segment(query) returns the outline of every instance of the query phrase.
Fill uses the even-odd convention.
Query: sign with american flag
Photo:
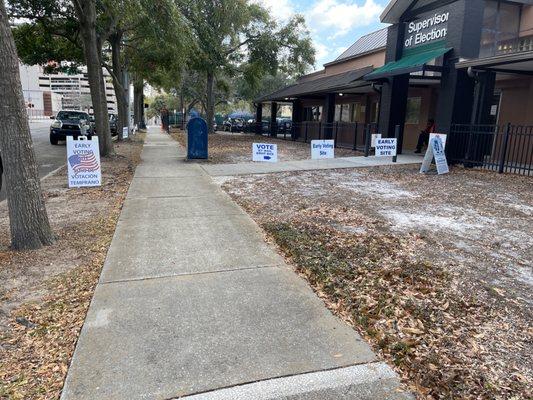
[[[87,140],[84,136],[77,139],[69,136],[67,139],[67,156],[68,178],[69,187],[84,187],[101,186],[101,170],[98,137],[93,137],[92,140]]]

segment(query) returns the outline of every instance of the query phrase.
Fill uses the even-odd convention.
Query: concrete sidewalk
[[[354,157],[342,157],[331,159],[314,160],[310,159],[305,160],[289,161],[274,163],[265,163],[253,162],[229,164],[203,164],[202,167],[205,172],[211,176],[231,176],[236,175],[259,174],[296,171],[355,168],[360,168],[390,165],[421,164],[424,157],[417,155],[398,155],[396,164],[392,162],[392,157],[377,157],[373,156],[367,157],[360,156]]]
[[[410,397],[397,391],[398,379],[387,365],[378,361],[372,351],[353,329],[332,315],[308,286],[265,241],[258,227],[211,179],[199,165],[183,162],[184,151],[167,136],[154,129],[149,131],[140,164],[131,185],[109,252],[75,351],[61,398],[65,400],[102,399],[167,399],[184,397],[198,400],[218,399],[402,399]]]

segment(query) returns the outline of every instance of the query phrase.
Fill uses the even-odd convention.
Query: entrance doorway
[[[421,130],[425,130],[429,119],[435,119],[438,99],[439,85],[440,82],[436,81],[435,84],[424,86],[410,86],[408,93],[404,130],[403,147],[403,152],[411,152],[415,150]]]

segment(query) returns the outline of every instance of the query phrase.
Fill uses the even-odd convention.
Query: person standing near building
[[[426,128],[420,133],[415,153],[421,153],[422,149],[424,145],[428,146],[429,144],[430,133],[435,133],[435,123],[434,119],[429,119]]]

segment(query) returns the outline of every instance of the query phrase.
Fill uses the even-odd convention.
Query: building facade
[[[54,115],[62,109],[69,110],[79,110],[87,111],[92,114],[92,105],[88,80],[86,72],[82,70],[80,74],[73,75],[62,73],[47,74],[42,66],[37,65],[31,66],[20,64],[20,74],[24,97],[26,102],[29,116],[41,116],[48,117]],[[104,69],[104,75],[106,82],[106,94],[108,110],[111,113],[117,113],[117,104],[114,90],[110,75]]]
[[[386,64],[364,78],[382,85],[382,90],[379,129],[388,136],[392,136],[395,126],[401,125],[401,140],[406,148],[411,148],[416,142],[419,131],[429,118],[435,119],[437,131],[451,135],[453,126],[458,124],[483,125],[511,124],[520,125],[533,123],[526,110],[533,110],[531,79],[533,72],[533,8],[530,1],[477,0],[438,0],[396,1],[390,3],[382,15],[382,21],[393,24],[388,28]],[[412,121],[413,114],[418,110],[418,121]]]
[[[533,125],[533,6],[531,1],[477,0],[392,0],[381,15],[381,21],[391,25],[387,28],[372,33],[357,40],[352,47],[334,61],[325,65],[324,70],[305,76],[294,85],[257,100],[258,105],[267,102],[291,102],[293,106],[293,121],[297,127],[306,121],[314,121],[322,126],[321,137],[335,137],[338,123],[355,123],[366,126],[376,124],[374,130],[390,138],[399,129],[400,150],[410,151],[415,148],[421,131],[426,127],[429,119],[435,120],[437,131],[452,135],[457,125]],[[355,139],[353,147],[359,147],[364,139]],[[296,129],[295,135],[301,138],[302,132]],[[257,118],[262,117],[260,107]]]

